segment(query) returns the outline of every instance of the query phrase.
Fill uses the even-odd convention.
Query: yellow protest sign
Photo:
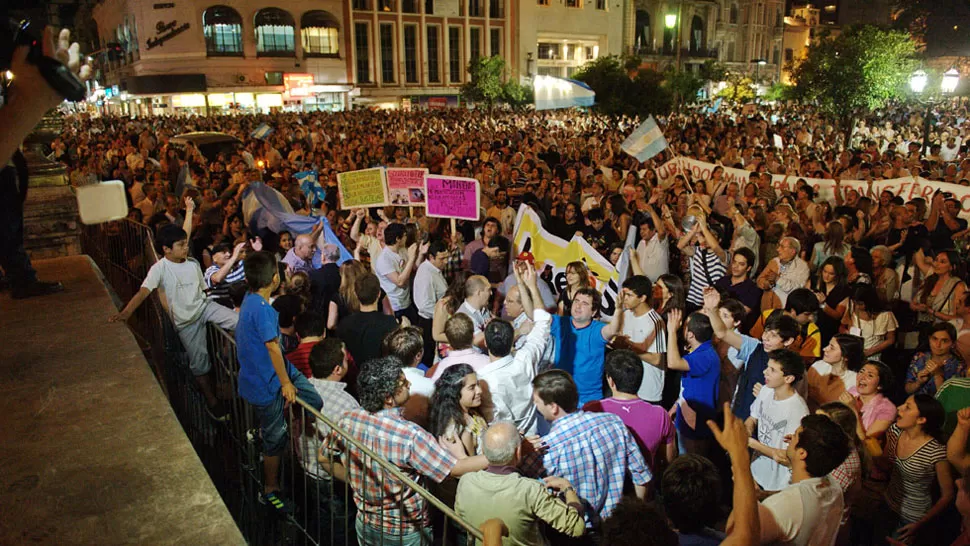
[[[383,206],[387,204],[388,199],[386,181],[386,174],[383,167],[340,173],[337,176],[338,193],[341,210],[365,207]]]

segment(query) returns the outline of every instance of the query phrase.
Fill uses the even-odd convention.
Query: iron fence
[[[197,389],[183,346],[157,291],[133,314],[129,324],[184,430],[246,540],[254,545],[357,545],[354,517],[356,509],[352,490],[347,483],[329,476],[318,459],[324,441],[317,432],[325,427],[359,450],[368,462],[379,467],[382,485],[392,479],[420,495],[431,506],[436,522],[433,543],[451,546],[463,545],[466,538],[481,544],[483,534],[463,520],[445,503],[402,473],[397,467],[373,453],[326,416],[299,400],[286,412],[290,441],[281,461],[280,483],[295,506],[293,513],[282,516],[258,501],[263,490],[262,454],[258,420],[253,408],[238,395],[238,363],[233,335],[214,325],[208,325],[207,340],[217,397],[227,405],[230,415],[228,422],[216,422],[208,415],[204,398]],[[82,248],[98,266],[123,305],[138,291],[149,267],[158,259],[150,228],[126,219],[101,226],[85,226],[82,232]],[[395,534],[379,534],[380,546],[395,544]],[[324,448],[325,460],[332,465],[334,452]]]

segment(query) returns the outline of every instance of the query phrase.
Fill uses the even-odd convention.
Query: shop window
[[[303,50],[304,56],[337,56],[339,52],[339,26],[335,17],[326,11],[314,10],[303,14],[300,25]]]
[[[295,25],[293,17],[287,12],[278,8],[264,8],[256,13],[254,22],[257,45],[257,56],[295,56]]]

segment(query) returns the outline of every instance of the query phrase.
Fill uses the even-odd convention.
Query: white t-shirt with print
[[[633,343],[641,343],[656,332],[655,336],[646,353],[666,353],[666,330],[663,324],[663,320],[656,310],[652,309],[638,318],[631,310],[624,311],[624,321],[621,334],[628,337]],[[652,402],[661,402],[665,374],[664,370],[641,360],[644,371],[643,379],[637,394],[639,398]]]
[[[141,286],[149,290],[163,289],[176,328],[179,329],[199,318],[203,311],[207,299],[203,291],[204,282],[203,273],[199,264],[195,259],[190,258],[180,263],[173,262],[163,257],[150,268]]]
[[[785,437],[796,432],[803,417],[809,414],[809,409],[804,399],[796,393],[784,400],[775,400],[774,388],[763,387],[751,407],[750,417],[757,419],[757,440],[768,447],[782,449],[786,448]],[[759,455],[751,462],[751,471],[756,482],[767,491],[779,491],[788,486],[791,478],[791,469],[775,461],[770,457]]]
[[[777,525],[783,532],[783,538],[777,544],[796,546],[831,546],[834,542],[839,529],[844,502],[840,487],[829,477],[807,479],[788,487],[762,501],[762,505],[770,511]]]

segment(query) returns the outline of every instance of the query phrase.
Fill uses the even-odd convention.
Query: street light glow
[[[943,74],[941,85],[941,89],[944,94],[949,94],[954,92],[958,84],[960,76],[958,71],[954,68],[951,68]]]
[[[666,14],[665,17],[665,24],[667,29],[672,29],[676,26],[677,22],[677,14]]]
[[[914,72],[910,77],[909,84],[912,91],[917,94],[921,94],[926,87],[928,78],[926,72],[920,69]]]

